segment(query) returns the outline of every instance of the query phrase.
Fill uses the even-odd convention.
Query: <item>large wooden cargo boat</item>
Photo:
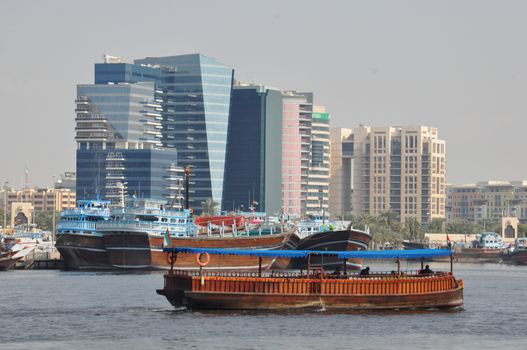
[[[114,219],[108,222],[99,224],[96,228],[102,233],[105,246],[112,266],[118,269],[169,269],[170,263],[162,250],[166,247],[222,248],[243,249],[283,249],[294,232],[293,228],[279,226],[273,227],[269,230],[239,231],[234,228],[232,232],[200,234],[193,222],[189,210],[173,211],[156,207],[157,202],[143,200],[144,204],[138,201],[135,207],[118,208],[111,211]],[[254,257],[242,256],[218,256],[213,258],[207,269],[253,269],[258,268],[258,259]],[[194,255],[179,254],[175,267],[182,268],[197,268]],[[288,261],[281,262],[279,258],[267,258],[263,263],[265,268],[274,264],[286,266]]]
[[[171,269],[164,277],[164,288],[157,291],[159,295],[164,295],[174,307],[184,306],[195,309],[231,309],[254,310],[309,309],[442,309],[457,308],[463,306],[463,281],[455,278],[451,272],[439,272],[427,274],[394,272],[366,275],[348,274],[344,266],[344,274],[326,275],[323,270],[309,270],[296,273],[263,273],[260,268],[259,272],[245,273],[192,272]],[[250,250],[235,253],[231,250],[212,249],[172,248],[164,251],[174,257],[182,253],[197,253],[200,259],[203,254],[238,255],[244,254],[264,258],[271,255],[294,258],[309,258],[316,255],[332,255],[344,261],[351,258],[366,258],[370,257],[391,259],[428,257],[450,255],[450,250],[437,250],[404,251],[374,252],[332,252],[310,251],[264,251]]]
[[[296,242],[294,249],[299,250],[337,251],[354,251],[367,250],[372,237],[368,232],[352,228],[344,230],[328,231],[315,233],[305,236]],[[313,255],[310,262],[311,266],[315,266],[327,268],[334,268],[342,264],[334,255]],[[363,260],[357,258],[350,258],[347,262],[348,268],[355,269],[360,269]],[[292,259],[290,267],[295,269],[306,268],[306,263],[305,259]]]
[[[77,203],[77,208],[64,210],[60,214],[60,219],[57,226],[57,237],[55,245],[59,251],[64,261],[64,265],[66,269],[112,269],[106,248],[104,244],[102,234],[96,230],[97,223],[106,222],[110,219],[110,213],[109,206],[110,202],[98,200],[79,200]]]

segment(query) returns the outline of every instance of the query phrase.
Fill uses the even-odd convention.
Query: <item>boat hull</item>
[[[500,263],[502,260],[502,252],[498,249],[472,248],[464,248],[459,251],[454,253],[454,258],[456,262],[473,263]]]
[[[318,309],[378,310],[409,309],[445,309],[461,307],[463,303],[463,288],[458,288],[451,291],[445,292],[427,293],[408,295],[351,295],[347,296],[335,295],[303,295],[287,294],[279,295],[257,294],[237,294],[202,292],[184,292],[185,306],[194,309],[262,310]],[[175,300],[179,300],[180,296],[175,296]]]
[[[9,258],[4,258],[0,259],[0,271],[5,271],[10,269],[14,267],[19,259],[15,258],[11,258],[7,257]]]
[[[112,267],[102,236],[82,234],[58,234],[55,246],[59,251],[64,261],[64,265],[65,269],[111,269]]]
[[[171,266],[166,253],[162,252],[164,237],[150,235],[146,232],[105,232],[104,239],[112,267],[122,269],[169,269]],[[171,247],[257,249],[283,249],[292,232],[255,236],[222,237],[218,236],[176,237],[171,239]],[[210,256],[210,262],[203,268],[216,270],[229,269],[259,269],[259,258],[250,256]],[[181,269],[199,269],[197,262],[195,254],[179,253],[176,258],[174,267]],[[280,258],[262,258],[262,268],[267,269],[273,265],[287,267],[290,259]]]
[[[511,261],[513,264],[520,265],[527,265],[527,250],[520,250],[522,251],[513,252],[511,256]]]
[[[372,237],[365,232],[354,230],[341,230],[337,231],[331,231],[315,233],[300,240],[294,249],[301,250],[339,251],[344,251],[367,250]],[[343,261],[333,256],[315,256],[311,256],[310,267],[321,267],[331,269],[343,265]],[[290,268],[297,269],[304,269],[308,267],[305,259],[292,259]],[[349,259],[347,262],[347,267],[353,269],[360,269],[362,264],[362,259]]]
[[[165,287],[156,292],[166,297],[173,306],[178,307],[184,306],[194,309],[266,310],[309,309],[385,310],[396,309],[445,309],[461,307],[463,303],[463,280],[456,280],[450,275],[444,274],[433,277],[423,277],[417,276],[401,278],[388,276],[382,276],[363,279],[310,279],[231,276],[189,276],[178,272],[165,274]]]

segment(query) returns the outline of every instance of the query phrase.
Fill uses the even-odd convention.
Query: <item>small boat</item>
[[[513,264],[520,265],[527,265],[527,238],[517,238],[515,242],[513,251],[512,252],[510,257]]]
[[[180,253],[196,255],[196,261],[200,266],[199,272],[176,270],[172,267],[164,276],[164,288],[157,290],[157,294],[164,295],[174,307],[187,307],[193,309],[271,310],[298,309],[342,309],[346,310],[397,309],[448,309],[463,307],[463,281],[454,277],[452,273],[452,252],[447,249],[336,252],[325,251],[255,250],[209,249],[181,248],[165,248],[164,252],[170,256],[172,261],[177,261],[177,257]],[[261,268],[256,272],[232,272],[226,273],[204,271],[202,267],[209,261],[209,255],[243,255],[257,257],[261,260],[272,256],[295,259],[306,259],[308,268],[304,271],[294,272],[264,273]],[[425,274],[419,273],[401,273],[399,262],[397,272],[368,274],[348,274],[345,263],[346,259],[396,259],[409,258],[416,259],[450,255],[451,259],[451,271]],[[335,256],[343,261],[343,274],[326,274],[322,269],[312,270],[309,263],[311,257],[318,255]]]
[[[503,241],[501,235],[494,232],[483,232],[478,234],[476,240],[472,242],[470,247],[455,247],[455,258],[457,262],[474,263],[498,263],[502,262],[503,252],[506,246]]]

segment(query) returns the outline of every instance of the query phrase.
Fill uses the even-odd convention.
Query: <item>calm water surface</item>
[[[111,273],[46,271],[12,271],[0,273],[0,349],[169,349],[173,348],[226,349],[377,349],[527,349],[527,267],[521,267],[493,264],[480,265],[457,264],[455,274],[465,280],[465,311],[450,312],[332,313],[326,311],[283,313],[205,312],[175,311],[165,298],[157,295],[154,290],[163,286],[162,273],[127,274]],[[374,269],[391,270],[393,266],[369,265]],[[433,264],[431,268],[446,270],[448,265]]]

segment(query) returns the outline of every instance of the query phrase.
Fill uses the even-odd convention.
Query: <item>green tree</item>
[[[35,211],[34,214],[34,223],[36,224],[37,228],[47,231],[51,231],[53,228],[53,213],[49,212],[41,211]]]
[[[445,221],[445,219],[441,218],[433,218],[430,222],[427,228],[428,232],[433,233],[439,233],[443,232],[443,228]]]
[[[488,232],[494,232],[499,233],[501,224],[499,219],[493,218],[486,218],[479,222],[476,226],[474,230],[475,232],[473,233]]]
[[[0,210],[0,226],[3,226],[4,220],[4,210],[2,207]],[[10,224],[10,214],[8,210],[6,221],[6,225],[9,226]]]
[[[202,211],[202,215],[205,216],[211,216],[216,215],[218,211],[219,203],[215,201],[211,198],[207,198],[204,202],[201,202]]]
[[[527,224],[518,224],[518,237],[527,237]]]
[[[474,233],[478,231],[477,227],[471,222],[467,220],[455,220],[446,224],[446,232],[448,233],[459,234],[470,234]]]
[[[424,239],[424,232],[422,228],[421,223],[415,218],[407,218],[404,224],[404,228],[403,237],[411,241],[423,241]]]

